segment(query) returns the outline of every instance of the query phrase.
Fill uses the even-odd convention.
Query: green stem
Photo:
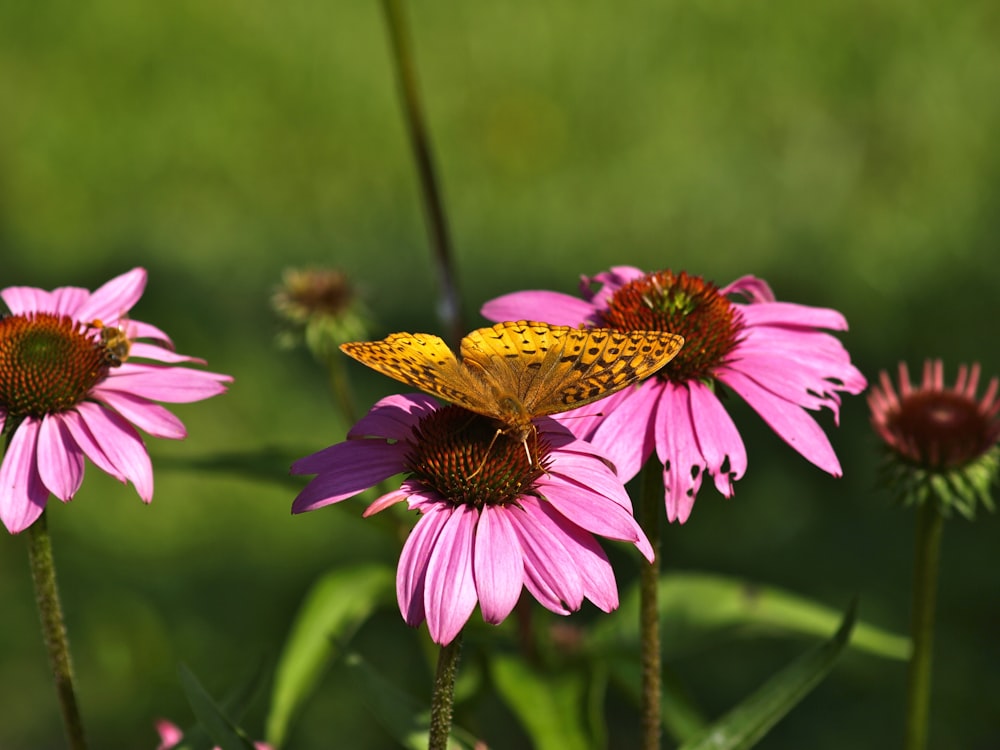
[[[405,14],[400,0],[383,0],[383,4],[405,118],[416,163],[430,239],[442,292],[442,315],[453,343],[457,344],[464,335],[453,255],[445,210],[439,187],[426,123],[419,93],[414,56]]]
[[[460,632],[448,645],[442,646],[439,654],[434,683],[431,710],[428,750],[446,750],[451,730],[455,680],[457,672],[461,647],[462,633]]]
[[[661,656],[658,590],[661,569],[660,556],[661,518],[664,512],[663,501],[663,484],[660,478],[662,469],[653,456],[643,467],[640,479],[639,523],[654,551],[653,563],[641,566],[639,574],[640,592],[640,628],[642,688],[642,750],[659,750],[662,728],[661,705]]]
[[[68,641],[56,581],[50,536],[48,530],[45,510],[28,529],[28,551],[33,583],[44,637],[49,656],[62,716],[70,748],[74,750],[85,750],[86,744],[74,688]]]
[[[908,669],[904,745],[905,750],[923,750],[927,744],[929,717],[934,616],[943,519],[934,500],[930,498],[920,505],[917,518],[911,623],[912,651]]]
[[[344,362],[344,358],[338,350],[326,357],[326,363],[331,391],[336,404],[347,425],[354,425],[358,420]]]

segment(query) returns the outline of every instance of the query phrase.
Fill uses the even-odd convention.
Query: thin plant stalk
[[[933,629],[943,518],[934,499],[929,499],[920,505],[917,516],[911,624],[911,637],[912,649],[907,678],[904,750],[924,750],[927,745],[930,704]]]
[[[47,515],[45,510],[27,530],[28,549],[29,559],[38,610],[40,615],[42,630],[49,657],[64,726],[71,750],[83,750],[87,747],[75,692],[68,640],[58,591],[50,536],[47,525]]]
[[[451,730],[454,694],[454,689],[461,649],[462,632],[461,632],[448,644],[440,648],[434,682],[431,708],[428,750],[446,750]]]
[[[454,260],[446,213],[437,177],[429,134],[418,86],[415,59],[402,0],[382,0],[387,25],[404,115],[416,163],[431,246],[442,294],[441,314],[453,344],[457,344],[464,334]]]
[[[659,750],[662,731],[661,698],[661,650],[658,593],[661,568],[660,557],[661,519],[663,512],[663,486],[660,476],[660,467],[653,461],[648,461],[643,468],[640,479],[639,523],[651,545],[654,552],[654,562],[641,565],[639,573],[640,593],[640,654],[642,681],[641,717],[643,750]]]

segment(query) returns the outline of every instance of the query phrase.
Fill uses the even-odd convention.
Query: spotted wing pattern
[[[440,337],[428,334],[395,333],[380,341],[344,343],[340,348],[346,354],[378,372],[426,392],[479,413],[494,415],[467,373],[459,364],[450,348]]]
[[[558,413],[589,403],[617,391],[650,375],[676,356],[685,341],[682,336],[662,331],[619,331],[611,329],[581,329],[529,321],[504,322],[471,332],[462,342],[463,367],[481,369],[493,382],[497,392],[517,398],[530,416]]]

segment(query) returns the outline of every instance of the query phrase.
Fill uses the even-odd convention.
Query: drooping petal
[[[442,646],[450,643],[466,623],[475,607],[477,598],[472,562],[473,558],[473,540],[479,517],[478,509],[463,505],[455,507],[448,521],[444,524],[431,552],[425,580],[424,605],[428,627],[432,640]]]
[[[574,560],[574,567],[580,574],[584,589],[584,595],[603,611],[610,612],[619,606],[617,586],[612,568],[606,554],[593,536],[561,515],[551,507],[542,502],[538,508],[549,517],[553,524],[562,534],[561,543]],[[650,547],[648,560],[652,561],[652,551]]]
[[[37,451],[39,475],[47,490],[61,500],[69,501],[80,488],[84,473],[84,464],[83,453],[65,425],[61,414],[43,416],[38,435]]]
[[[773,393],[751,378],[735,370],[725,373],[724,382],[743,398],[785,442],[815,465],[834,476],[841,477],[841,467],[830,443],[823,430],[807,411]]]
[[[291,468],[291,474],[319,474],[298,495],[293,502],[292,513],[300,513],[347,499],[403,471],[406,448],[405,444],[390,444],[380,440],[366,439],[362,440],[351,440],[333,445],[294,463]]]
[[[497,322],[522,320],[526,319],[539,320],[555,325],[579,326],[594,313],[593,305],[578,298],[565,294],[548,291],[522,291],[501,296],[490,301],[482,306],[481,313],[487,319]]]
[[[532,497],[522,497],[520,503],[523,512],[517,512],[515,507],[510,506],[508,516],[517,535],[522,550],[525,573],[525,586],[540,603],[551,611],[562,615],[579,609],[583,598],[583,583],[579,572],[575,569],[573,559],[559,541],[560,534],[553,523],[539,508],[539,501]]]
[[[540,489],[543,496],[561,515],[587,531],[612,539],[633,543],[649,561],[653,560],[653,552],[649,542],[631,513],[606,497],[581,485],[553,474],[549,481],[540,482]]]
[[[689,387],[692,414],[696,416],[692,424],[701,454],[719,492],[725,497],[731,497],[734,491],[733,482],[739,480],[746,472],[748,461],[744,443],[732,419],[716,395],[707,387],[700,383],[692,382]],[[722,470],[728,458],[727,472]],[[681,522],[687,519],[686,513]]]
[[[422,418],[440,408],[440,404],[432,397],[421,393],[394,395],[382,399],[373,406],[371,410],[354,425],[348,433],[348,438],[377,437],[400,441],[407,440],[411,437],[413,428]]]
[[[435,545],[442,529],[452,514],[452,509],[442,503],[428,510],[420,519],[410,533],[402,549],[397,570],[396,585],[398,606],[405,622],[413,628],[425,620],[424,596],[427,569]]]
[[[77,405],[76,410],[105,455],[121,474],[131,481],[143,502],[150,502],[153,494],[153,475],[151,461],[140,436],[127,420],[100,404],[89,402],[84,402]]]
[[[147,280],[147,275],[145,269],[137,267],[108,281],[91,294],[89,300],[76,311],[76,319],[87,322],[97,320],[107,323],[115,321],[128,312],[142,296]]]
[[[690,401],[690,392],[687,385],[667,384],[663,391],[655,417],[655,435],[657,456],[664,465],[665,504],[668,520],[683,522],[687,520],[703,478],[705,463],[698,444]]]
[[[602,408],[605,416],[589,440],[601,454],[608,458],[615,466],[619,476],[624,483],[636,476],[654,449],[653,415],[660,400],[665,397],[664,389],[668,386],[654,377],[648,379],[635,388],[628,388],[621,392],[624,396],[618,401]]]
[[[116,411],[133,424],[154,437],[169,439],[183,439],[187,434],[182,421],[164,407],[128,393],[94,388],[94,397]]]
[[[77,411],[71,410],[62,414],[62,420],[72,438],[88,458],[100,469],[123,483],[127,483],[127,479],[109,459],[83,419]]]
[[[49,493],[43,484],[37,470],[37,440],[40,423],[34,418],[26,417],[13,433],[0,465],[0,518],[10,533],[15,534],[21,532],[35,522],[45,508]]]
[[[108,390],[121,391],[152,400],[173,403],[188,403],[208,398],[225,392],[227,383],[233,381],[230,376],[182,367],[167,367],[156,365],[135,364],[130,361],[112,371],[109,375],[98,387],[101,391]]]
[[[505,508],[487,505],[482,509],[474,541],[474,554],[473,565],[475,584],[483,619],[492,624],[499,624],[508,616],[517,602],[523,587],[524,569],[520,544],[507,516],[508,512]]]
[[[752,303],[764,303],[773,302],[777,299],[767,282],[757,277],[750,275],[745,275],[719,290],[723,296],[740,295],[745,297]],[[742,311],[746,306],[741,306]]]

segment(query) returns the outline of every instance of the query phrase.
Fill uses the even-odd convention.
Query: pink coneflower
[[[897,498],[906,504],[918,504],[935,498],[946,515],[953,507],[967,517],[973,517],[978,501],[993,509],[991,491],[1000,471],[1000,406],[998,377],[991,378],[983,397],[976,399],[981,369],[978,363],[969,368],[961,365],[954,387],[945,386],[943,365],[940,360],[924,362],[922,382],[917,386],[912,385],[907,365],[900,363],[898,393],[886,371],[880,373],[879,383],[868,395],[873,427],[886,446],[885,476]]]
[[[633,543],[649,561],[653,551],[632,516],[631,504],[621,481],[592,448],[547,416],[534,420],[537,431],[537,465],[529,461],[520,441],[499,433],[493,420],[455,406],[442,406],[428,395],[411,394],[386,397],[351,429],[346,440],[295,462],[293,474],[318,474],[293,501],[294,514],[345,500],[395,475],[406,473],[401,487],[375,500],[364,513],[367,517],[403,500],[422,514],[404,546],[397,571],[397,599],[405,622],[415,627],[426,619],[432,639],[443,646],[451,642],[464,626],[478,601],[484,620],[497,625],[513,610],[523,586],[547,609],[563,615],[580,608],[585,597],[606,612],[618,607],[617,587],[609,561],[592,534]]]
[[[49,291],[28,287],[7,287],[0,294],[10,313],[0,319],[0,423],[7,445],[0,472],[0,518],[12,534],[29,527],[41,514],[51,493],[63,501],[71,500],[83,481],[85,455],[100,469],[123,482],[131,481],[144,502],[150,502],[154,490],[151,462],[137,427],[158,438],[181,439],[186,435],[182,422],[155,401],[182,403],[197,401],[223,392],[231,377],[172,364],[203,361],[175,353],[167,335],[152,325],[125,317],[142,295],[147,278],[145,269],[137,268],[111,280],[92,293],[80,287],[64,287]],[[153,360],[164,364],[137,363],[137,359]]]
[[[807,411],[827,407],[838,418],[841,390],[855,395],[866,388],[866,378],[855,368],[841,342],[821,329],[847,330],[845,318],[834,310],[777,302],[767,283],[748,275],[721,289],[699,277],[668,271],[645,273],[633,267],[617,267],[582,282],[583,299],[548,291],[523,291],[497,298],[482,307],[483,316],[495,321],[530,316],[555,324],[604,326],[624,330],[666,330],[682,335],[687,342],[675,360],[638,386],[605,399],[593,416],[566,421],[567,426],[615,463],[622,480],[632,479],[654,451],[663,465],[667,518],[686,522],[706,471],[720,493],[729,498],[748,464],[741,436],[718,396],[721,384],[735,391],[793,448],[824,471],[839,477],[840,465],[827,436]],[[746,303],[728,299],[734,294],[746,298]]]

